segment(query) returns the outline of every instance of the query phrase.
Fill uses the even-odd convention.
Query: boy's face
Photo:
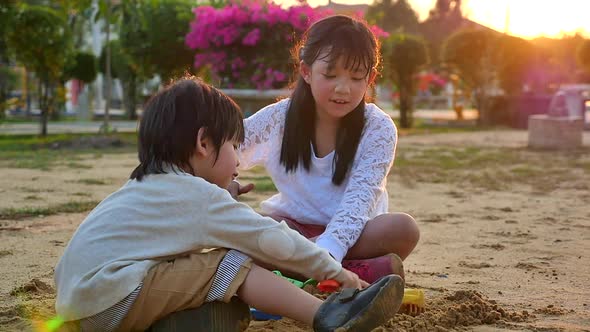
[[[237,153],[238,143],[234,141],[227,141],[222,144],[217,155],[217,160],[215,160],[216,155],[214,147],[207,138],[203,138],[200,145],[201,149],[197,148],[197,152],[190,162],[197,176],[201,177],[207,181],[225,189],[228,187],[232,180],[236,178],[238,174],[237,169],[239,162]]]

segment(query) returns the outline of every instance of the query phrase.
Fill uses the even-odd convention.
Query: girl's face
[[[361,66],[358,68],[345,68],[345,58],[341,57],[332,63],[327,55],[327,51],[322,51],[311,67],[301,62],[301,74],[306,82],[310,85],[312,94],[315,101],[318,119],[337,121],[352,111],[363,101],[369,83],[374,77],[374,73],[372,70],[367,76],[367,68]]]

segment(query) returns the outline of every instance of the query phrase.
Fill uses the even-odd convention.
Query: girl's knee
[[[405,213],[401,213],[404,217],[403,218],[404,228],[406,231],[407,235],[411,240],[412,238],[416,244],[419,240],[420,236],[420,231],[416,221],[415,220],[411,215]]]
[[[394,213],[389,215],[391,219],[392,231],[395,234],[399,237],[401,237],[408,242],[416,244],[419,240],[420,236],[420,232],[417,224],[414,218],[410,215],[406,213]]]

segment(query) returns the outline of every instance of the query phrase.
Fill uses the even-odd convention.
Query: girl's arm
[[[324,233],[317,238],[316,243],[321,247],[327,249],[336,260],[342,261],[347,252],[357,241],[367,222],[373,214],[381,194],[385,192],[386,177],[390,170],[394,160],[397,138],[397,131],[393,122],[389,117],[379,116],[368,120],[363,136],[359,145],[353,166],[350,171],[348,184],[341,200],[339,208],[328,224]]]
[[[289,100],[285,99],[273,104],[265,107],[251,116],[244,120],[245,138],[239,149],[240,165],[240,169],[247,169],[257,165],[264,164],[272,150],[272,144],[280,144],[281,135]]]
[[[343,282],[348,278],[340,264],[331,257],[328,252],[289,228],[285,223],[278,223],[273,219],[259,215],[247,205],[233,200],[227,191],[215,187],[208,195],[207,210],[205,214],[201,211],[197,221],[198,225],[194,228],[198,243],[208,248],[219,247],[235,249],[251,257],[256,261],[262,262],[286,271],[291,271],[318,280],[335,279]]]

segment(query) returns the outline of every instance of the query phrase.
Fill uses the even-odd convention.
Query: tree
[[[441,48],[445,40],[464,25],[466,24],[466,20],[464,18],[461,9],[461,0],[437,0],[432,10],[430,10],[428,18],[420,24],[420,29],[421,33],[428,42],[429,52],[431,56],[431,62],[436,68],[440,63],[440,56]]]
[[[497,45],[494,49],[497,69],[498,78],[500,87],[508,94],[520,94],[525,84],[529,82],[531,75],[537,62],[537,51],[531,43],[523,39],[507,35],[503,35],[498,40]]]
[[[418,16],[407,1],[407,0],[385,0],[378,0],[368,7],[367,14],[367,21],[378,26],[387,32],[392,33],[419,34],[419,27]]]
[[[14,50],[15,58],[28,69],[34,72],[39,80],[38,89],[38,98],[41,111],[41,125],[40,134],[44,136],[47,132],[47,125],[48,115],[55,110],[56,90],[59,84],[64,67],[71,54],[71,38],[66,20],[56,11],[50,8],[42,6],[31,6],[23,5],[17,12],[14,18],[13,27],[10,31],[7,39],[9,47]]]
[[[585,40],[579,44],[576,53],[576,57],[579,64],[589,75],[590,73],[590,39]]]
[[[191,0],[149,0],[147,1],[129,1],[123,7],[123,24],[121,24],[120,37],[122,50],[133,59],[142,59],[138,62],[143,65],[144,74],[158,74],[164,82],[191,70],[193,62],[194,53],[185,45],[185,37],[189,30],[189,25],[194,16],[191,10],[195,2]]]
[[[105,72],[104,70],[106,83],[105,92],[105,107],[104,111],[103,124],[99,130],[105,133],[110,132],[109,117],[109,111],[111,98],[112,82],[111,67],[110,62],[111,62],[110,39],[111,25],[118,20],[117,19],[120,6],[119,4],[119,0],[99,0],[98,5],[98,10],[95,17],[95,20],[102,18],[105,25],[106,43]],[[114,7],[112,3],[116,3]]]
[[[490,90],[494,87],[495,74],[493,49],[496,39],[494,34],[486,30],[467,29],[458,31],[449,37],[443,45],[441,58],[444,63],[449,66],[452,71],[456,72],[474,94],[476,106],[480,115],[479,119],[480,123],[485,121],[484,117],[487,117],[487,96]]]
[[[384,62],[384,73],[385,77],[394,83],[399,90],[400,100],[400,124],[402,128],[411,128],[413,121],[413,99],[416,89],[416,81],[415,76],[423,66],[429,63],[428,51],[425,42],[420,38],[414,36],[401,34],[395,34],[386,39],[383,44]]]
[[[9,27],[13,25],[11,22],[14,15],[15,7],[14,9],[15,1],[8,1],[0,3],[0,22],[4,22],[0,26],[0,119],[4,118],[5,112],[6,102],[9,93],[14,87],[16,83],[16,74],[9,68],[10,62],[10,56],[8,52],[6,41]]]
[[[111,62],[110,61],[112,78],[121,80],[123,88],[123,101],[126,114],[128,119],[132,120],[137,119],[136,110],[138,90],[137,89],[139,77],[139,74],[137,66],[128,55],[123,50],[121,46],[120,40],[114,40],[110,42]],[[106,63],[106,47],[103,47],[99,60],[99,70],[104,74]]]
[[[96,58],[92,53],[84,52],[77,52],[74,56],[72,61],[66,67],[64,71],[64,79],[76,79],[81,81],[85,83],[89,83],[93,82],[96,78],[97,74],[97,62]]]

